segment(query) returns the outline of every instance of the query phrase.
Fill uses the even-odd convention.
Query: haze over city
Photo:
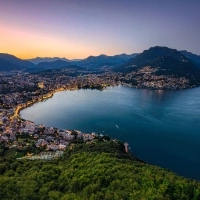
[[[131,0],[119,1],[121,0],[97,1],[88,0],[58,1],[54,0],[44,1],[37,0],[33,1],[19,0],[0,0],[0,30],[1,34],[0,41],[0,52],[12,54],[23,59],[32,58],[37,56],[44,57],[65,57],[70,59],[77,58],[84,58],[91,55],[105,54],[110,55],[125,53],[139,53],[152,46],[166,46],[177,49],[190,51],[199,55],[200,53],[200,42],[199,38],[200,32],[200,28],[199,24],[200,18],[200,14],[199,9],[200,5],[200,1],[196,0],[159,1],[157,0],[149,1],[145,0],[139,1]]]

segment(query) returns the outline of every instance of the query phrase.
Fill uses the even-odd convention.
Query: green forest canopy
[[[200,183],[176,175],[170,171],[159,167],[150,165],[143,162],[124,152],[123,144],[119,142],[108,141],[106,142],[98,142],[90,144],[79,144],[72,150],[68,150],[62,158],[57,160],[47,161],[16,160],[0,157],[0,200],[58,200],[67,200],[127,200],[129,199],[142,200],[150,199],[155,200],[162,200],[166,199],[173,200],[195,200],[200,199]]]

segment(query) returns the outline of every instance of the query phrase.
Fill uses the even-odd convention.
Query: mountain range
[[[12,55],[4,53],[0,53],[0,71],[6,71],[15,70],[19,70],[27,68],[35,67],[35,65],[33,63],[26,60],[23,60]]]
[[[27,59],[27,61],[31,62],[36,65],[42,62],[53,62],[58,60],[67,61],[71,61],[65,58],[55,57],[43,57],[45,58],[41,57],[35,57],[37,58]]]
[[[171,49],[167,47],[162,47],[156,46],[144,51],[140,54],[134,58],[130,59],[121,65],[118,66],[113,68],[114,71],[125,73],[136,72],[141,69],[148,66],[151,68],[156,69],[154,73],[156,75],[173,75],[177,77],[185,77],[189,79],[191,79],[200,80],[200,69],[196,61],[192,60],[192,58],[191,54],[184,55],[180,52],[175,49]]]
[[[111,56],[104,55],[94,56],[90,56],[87,58],[80,60],[69,60],[65,58],[60,58],[56,57],[52,58],[42,58],[38,57],[34,59],[24,60],[18,58],[12,55],[0,53],[0,71],[20,70],[27,69],[29,72],[34,71],[40,71],[48,69],[58,69],[63,67],[78,66],[82,67],[88,70],[93,70],[107,68],[111,70],[119,72],[128,73],[139,69],[145,66],[150,66],[153,68],[158,68],[156,73],[161,75],[164,74],[169,74],[167,75],[175,74],[178,76],[189,74],[192,76],[199,76],[200,62],[200,56],[194,54],[186,51],[178,51],[175,49],[171,49],[167,47],[162,47],[156,46],[144,51],[139,54],[136,53],[131,55],[123,54]]]
[[[24,60],[18,58],[12,55],[8,54],[0,53],[0,71],[4,71],[17,70],[27,69],[35,71],[37,70],[39,71],[49,69],[53,69],[65,67],[73,65],[78,65],[76,66],[84,67],[91,70],[94,69],[100,68],[106,66],[112,66],[116,65],[121,64],[131,58],[135,57],[138,54],[130,54],[132,55],[123,54],[112,56],[103,55],[95,56],[90,56],[87,58],[80,60],[69,60],[65,58],[60,58],[56,57],[52,58],[40,58],[38,57],[34,59]]]
[[[55,58],[47,58],[39,59],[43,61],[39,63],[36,66],[44,69],[54,69],[69,66],[73,64],[76,65],[92,70],[93,69],[98,69],[102,67],[108,67],[117,65],[123,63],[131,58],[133,58],[138,54],[133,54],[129,55],[125,54],[121,54],[119,55],[110,56],[104,55],[94,56],[90,56],[87,58],[80,60],[75,60],[59,59],[59,57],[56,61]],[[36,61],[32,59],[34,62]],[[36,60],[38,61],[37,57]]]
[[[98,69],[102,67],[108,67],[115,66],[119,64],[121,64],[128,60],[138,55],[136,54],[130,54],[132,55],[123,54],[111,56],[109,56],[102,54],[103,55],[95,56],[90,56],[87,58],[80,61],[75,62],[76,64],[86,68],[89,69]]]

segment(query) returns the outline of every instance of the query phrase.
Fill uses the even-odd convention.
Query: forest
[[[16,159],[5,157],[0,157],[0,199],[3,200],[61,200],[139,200],[144,200],[148,199],[155,200],[196,200],[200,199],[200,183],[196,181],[184,178],[175,174],[169,170],[148,164],[138,159],[131,154],[125,152],[123,143],[116,141],[110,141],[105,140],[100,141],[78,144],[72,149],[66,150],[63,157],[59,159],[47,161],[43,160],[38,160]]]

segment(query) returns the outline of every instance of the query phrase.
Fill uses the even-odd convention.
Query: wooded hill
[[[14,160],[1,157],[0,164],[0,200],[7,200],[15,199],[26,200],[44,200],[48,199],[55,200],[61,199],[62,200],[123,200],[133,199],[140,200],[151,199],[166,200],[195,200],[200,199],[200,183],[179,176],[168,170],[163,169],[159,167],[150,165],[141,161],[125,152],[124,146],[121,142],[105,141],[95,141],[95,143],[87,144],[80,144],[75,146],[73,150],[67,150],[62,159],[49,161]]]

